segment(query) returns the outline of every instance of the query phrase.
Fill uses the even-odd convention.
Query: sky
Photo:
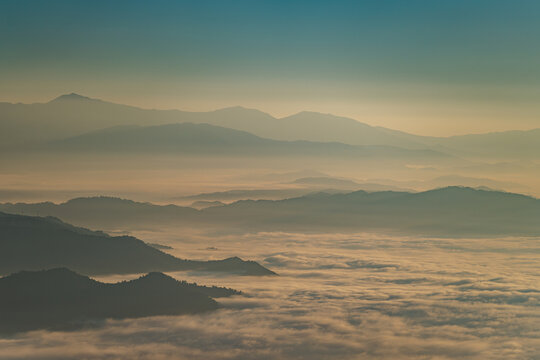
[[[540,127],[540,2],[524,0],[511,1],[481,0],[432,1],[428,0],[334,1],[52,1],[0,0],[0,102],[45,102],[61,94],[75,92],[84,95],[149,108],[203,111],[238,105],[262,110],[279,117],[306,110],[349,116],[363,122],[425,135],[447,135]]]

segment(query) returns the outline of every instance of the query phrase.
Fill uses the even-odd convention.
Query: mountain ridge
[[[303,111],[281,118],[277,118],[261,111],[237,106],[203,112],[192,112],[172,109],[168,110],[147,109],[95,99],[72,93],[62,95],[46,103],[24,104],[0,103],[0,142],[3,148],[12,150],[70,137],[114,126],[133,125],[147,126],[189,122],[197,124],[205,123],[250,133],[259,137],[282,141],[293,141],[336,142],[351,145],[376,145],[393,146],[409,149],[423,149],[428,148],[458,156],[517,158],[540,158],[540,129],[503,131],[492,133],[461,135],[445,137],[422,136],[379,126],[373,126],[351,118],[307,111]]]
[[[39,271],[22,271],[0,278],[0,318],[0,333],[8,334],[39,329],[73,329],[95,324],[109,318],[122,319],[161,315],[179,315],[206,312],[218,309],[220,305],[212,298],[242,294],[234,289],[215,287],[208,287],[177,280],[162,273],[155,272],[149,273],[131,281],[124,281],[112,284],[100,282],[66,268],[53,268]]]
[[[225,155],[248,156],[256,155],[281,156],[311,156],[346,157],[405,159],[450,159],[452,156],[430,149],[408,149],[387,145],[352,145],[335,142],[320,142],[301,140],[290,141],[274,140],[257,136],[247,132],[209,124],[198,124],[186,122],[151,126],[140,126],[114,127],[51,142],[44,150],[71,152],[75,151],[96,153],[105,152],[138,153],[177,153],[220,156]]]
[[[540,226],[537,220],[540,216],[540,199],[521,194],[459,186],[450,186],[419,192],[393,191],[368,192],[363,190],[344,193],[329,193],[321,192],[280,200],[242,200],[200,210],[182,223],[182,218],[171,216],[170,223],[159,223],[165,225],[221,228],[247,232],[260,231],[272,231],[278,225],[281,231],[322,232],[352,232],[365,231],[433,236],[515,236],[535,236],[540,234]],[[31,209],[37,210],[36,205],[26,204],[13,205],[0,204],[0,211],[27,212]],[[141,224],[141,219],[127,216],[121,220],[127,226],[136,226]],[[80,207],[77,212],[79,217],[76,223],[83,225],[87,219],[85,207]],[[107,220],[114,223],[112,212],[105,206],[101,206],[101,214],[109,215]],[[59,215],[62,206],[48,207],[50,215]],[[154,205],[157,210],[175,212],[176,205],[165,207]],[[74,212],[63,210],[67,217]],[[113,216],[123,216],[115,211]]]
[[[243,275],[275,275],[275,273],[253,261],[245,261],[237,257],[231,257],[226,259],[205,261],[180,259],[159,250],[132,236],[112,236],[91,230],[74,227],[54,218],[9,214],[0,212],[0,274],[7,274],[22,270],[38,270],[56,267],[66,267],[87,275],[106,274],[122,274],[161,271],[198,271],[225,272]],[[101,208],[101,212],[106,212],[107,208]]]

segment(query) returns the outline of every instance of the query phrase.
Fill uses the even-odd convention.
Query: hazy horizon
[[[29,102],[27,101],[12,101],[2,100],[0,103],[24,104],[28,105],[37,104],[45,104],[50,102],[63,96],[75,95],[94,100],[109,102],[120,105],[125,105],[146,110],[178,111],[185,112],[211,112],[239,108],[250,110],[255,110],[269,115],[277,119],[283,119],[303,113],[310,112],[339,117],[348,118],[373,127],[385,127],[392,130],[396,130],[415,135],[438,137],[446,137],[492,133],[512,131],[523,131],[534,130],[540,128],[540,124],[536,125],[531,125],[534,127],[514,127],[495,129],[488,127],[483,130],[479,129],[475,131],[471,131],[463,130],[463,132],[455,133],[436,134],[428,133],[416,133],[402,129],[388,127],[378,124],[370,123],[369,119],[363,120],[352,116],[335,113],[315,111],[310,109],[301,109],[288,113],[274,113],[253,107],[245,106],[242,104],[231,104],[220,107],[212,107],[201,109],[176,108],[166,107],[161,108],[150,104],[146,106],[134,103],[129,103],[117,102],[97,96],[95,98],[83,93],[67,92],[42,100]]]
[[[502,1],[456,1],[446,4],[417,1],[406,2],[390,1],[378,5],[361,2],[253,2],[239,1],[227,5],[216,2],[189,4],[166,1],[151,9],[143,3],[75,2],[56,0],[46,2],[2,1],[0,12],[3,16],[0,29],[6,55],[0,61],[0,100],[14,102],[45,101],[59,94],[73,92],[147,108],[174,108],[195,111],[203,111],[238,105],[259,109],[279,117],[305,110],[351,117],[370,124],[425,135],[447,135],[533,128],[540,114],[537,98],[540,93],[539,53],[534,45],[540,33],[536,22],[540,9],[536,1],[521,1],[518,6]],[[25,12],[26,3],[33,7],[32,14]]]

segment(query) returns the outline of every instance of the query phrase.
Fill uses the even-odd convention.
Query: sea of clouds
[[[159,317],[124,320],[111,320],[77,331],[36,331],[0,339],[0,359],[357,359],[540,359],[540,238],[474,239],[430,239],[385,237],[371,234],[313,234],[263,233],[244,235],[187,235],[171,231],[138,233],[142,239],[173,246],[175,255],[186,258],[220,258],[236,255],[255,260],[277,272],[279,277],[252,277],[179,272],[170,274],[179,279],[231,287],[243,291],[246,295],[217,300],[224,306],[220,310],[202,315]],[[110,276],[99,280],[116,281],[126,277]]]

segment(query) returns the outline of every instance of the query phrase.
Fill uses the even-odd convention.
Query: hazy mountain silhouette
[[[84,101],[88,101],[103,102],[103,101],[98,99],[94,99],[74,93],[69,93],[71,94],[67,94],[61,95],[54,99],[49,102],[51,104],[56,103],[60,103],[66,101],[79,101],[83,102]]]
[[[451,158],[447,155],[433,150],[418,149],[412,150],[393,146],[379,145],[355,146],[333,142],[291,141],[279,141],[262,138],[246,132],[207,124],[178,123],[164,125],[143,127],[137,126],[126,126],[109,128],[52,142],[43,149],[72,152],[77,151],[91,152],[154,153],[178,153],[194,155],[206,155],[219,156],[226,155],[249,156],[257,155],[280,156],[325,156],[412,159],[426,159],[442,161]]]
[[[414,149],[425,148],[420,136],[408,134],[396,130],[388,131],[384,128],[371,126],[353,119],[339,116],[308,111],[304,111],[278,120],[278,125],[273,132],[268,130],[263,133],[258,133],[256,127],[250,130],[246,130],[264,137],[286,140],[295,140],[299,139],[315,141],[332,142],[340,142],[353,145],[387,145]]]
[[[325,176],[311,177],[299,178],[289,182],[287,184],[300,185],[303,187],[296,187],[272,189],[239,189],[216,192],[203,193],[174,198],[176,200],[184,200],[213,201],[219,202],[224,201],[231,202],[239,200],[258,200],[262,199],[271,200],[280,200],[290,198],[299,197],[316,192],[323,192],[331,194],[342,193],[353,190],[378,191],[411,191],[406,188],[392,185],[380,184],[372,182],[362,182],[358,183],[351,180],[336,178]],[[0,204],[0,209],[2,208],[2,204]]]
[[[307,232],[316,231],[373,231],[433,235],[475,236],[492,235],[540,235],[540,225],[538,221],[540,214],[540,200],[523,195],[496,191],[490,191],[461,187],[448,187],[416,193],[390,191],[374,192],[358,191],[347,193],[332,194],[321,192],[283,200],[243,200],[220,206],[206,208],[196,213],[192,219],[187,219],[183,226],[221,227],[238,231],[270,231],[275,229]],[[6,211],[27,213],[28,209],[38,209],[40,204],[34,205],[17,204],[13,205],[5,204],[0,207]],[[130,218],[103,207],[101,211],[103,218],[107,213],[111,217],[103,222],[111,224],[117,216],[127,224]],[[64,213],[70,218],[76,217],[78,225],[85,222],[85,208],[81,205],[76,213]],[[175,205],[157,207],[155,211],[175,211]],[[61,209],[69,203],[49,206],[47,210]],[[171,224],[177,225],[179,221],[170,216]],[[130,226],[137,226],[138,220],[132,222]]]
[[[322,142],[337,142],[355,145],[384,145],[417,149],[425,147],[422,142],[418,142],[416,136],[403,133],[398,131],[388,132],[381,128],[371,126],[349,118],[314,112],[305,111],[279,119],[255,110],[236,107],[219,110],[213,113],[221,115],[213,117],[206,116],[198,120],[203,122],[249,132],[265,138],[290,141],[299,140]]]
[[[275,275],[273,272],[252,261],[247,261],[234,257],[222,260],[200,261],[179,259],[155,248],[134,237],[128,236],[109,236],[105,234],[71,226],[55,218],[35,217],[0,213],[0,274],[7,274],[22,270],[38,270],[57,267],[67,267],[83,274],[107,274],[138,273],[156,271],[174,271],[187,270],[228,272],[246,275]]]
[[[0,103],[0,144],[5,148],[13,147],[26,149],[33,143],[41,143],[70,137],[115,126],[136,125],[146,126],[188,122],[200,124],[204,123],[247,132],[262,138],[291,141],[301,140],[317,142],[337,142],[352,145],[378,145],[412,149],[424,149],[429,148],[458,156],[475,155],[480,157],[513,158],[537,158],[540,154],[540,129],[525,131],[509,131],[494,133],[446,137],[419,136],[381,127],[376,127],[348,118],[306,111],[279,119],[258,110],[235,107],[206,112],[191,112],[175,110],[150,110],[93,99],[73,93],[61,96],[47,103],[24,104]]]
[[[494,190],[521,193],[529,191],[530,188],[522,184],[506,181],[501,181],[490,178],[482,177],[465,176],[457,175],[442,175],[431,179],[423,180],[400,179],[396,180],[386,178],[380,179],[374,179],[368,180],[371,182],[381,186],[387,186],[390,190],[399,191],[410,191],[410,189],[414,189],[417,191],[424,191],[430,189],[454,186],[477,188],[489,188]],[[380,189],[381,192],[388,189]],[[365,190],[362,186],[361,190]]]
[[[60,204],[49,202],[30,204],[21,203],[11,204],[0,204],[0,211],[24,215],[45,216],[54,216],[73,224],[95,228],[108,227],[118,229],[134,224],[167,224],[173,222],[181,223],[195,221],[198,211],[192,208],[173,205],[163,206],[117,198],[101,196],[102,197],[86,197],[76,198]]]
[[[93,99],[73,93],[61,96],[47,103],[23,104],[0,103],[0,141],[4,146],[28,144],[30,142],[57,139],[118,125],[155,125],[181,122],[206,123],[249,132],[259,136],[282,140],[301,140],[342,142],[357,145],[385,145],[420,148],[426,147],[421,143],[417,144],[413,141],[361,123],[356,120],[315,113],[302,113],[282,119],[277,119],[258,110],[235,107],[206,112],[190,112],[175,110],[150,110]]]
[[[302,196],[313,192],[313,188],[288,188],[284,189],[239,189],[216,192],[202,193],[176,198],[179,200],[190,200],[213,201],[227,201],[246,200],[250,199],[252,200],[265,199],[278,200],[282,199]],[[328,189],[323,190],[329,193],[337,193],[344,192],[344,190]],[[1,203],[0,208],[3,206]]]
[[[301,231],[379,231],[397,233],[409,233],[431,235],[475,236],[492,235],[540,235],[540,200],[522,195],[502,192],[481,190],[462,187],[449,187],[416,193],[386,191],[369,193],[362,190],[345,194],[331,194],[321,193],[283,200],[240,201],[220,207],[209,208],[202,210],[203,218],[254,231],[275,229]]]
[[[302,185],[308,186],[312,189],[315,188],[327,193],[328,191],[323,189],[337,189],[362,190],[370,192],[381,191],[410,191],[407,189],[394,186],[368,182],[357,182],[352,180],[333,177],[307,177],[294,180],[291,184]],[[341,192],[343,191],[334,191],[334,193]]]
[[[495,180],[486,178],[479,178],[462,176],[454,175],[445,175],[427,181],[427,183],[433,186],[439,187],[458,186],[472,187],[474,188],[487,187],[498,190],[505,189],[512,189],[514,188],[523,190],[527,188],[522,185],[516,183],[500,181]]]
[[[42,271],[24,271],[0,278],[0,329],[0,333],[12,333],[37,329],[72,329],[109,318],[131,318],[162,315],[174,315],[198,313],[217,309],[220,305],[211,297],[221,297],[241,294],[237,290],[215,287],[209,287],[178,281],[162,273],[153,272],[134,280],[114,284],[102,283],[76,273],[66,268],[56,268]]]
[[[445,138],[429,138],[425,139],[424,143],[439,149],[445,151],[458,155],[476,156],[480,158],[515,159],[527,159],[540,157],[540,129],[531,129],[533,130],[519,131],[515,130],[482,134],[474,134],[457,136],[453,136]]]

